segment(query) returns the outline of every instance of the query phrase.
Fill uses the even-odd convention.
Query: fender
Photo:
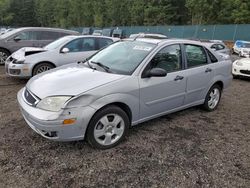
[[[138,121],[140,112],[139,97],[140,96],[136,96],[129,94],[115,93],[117,94],[110,94],[98,99],[89,105],[90,106],[95,109],[98,110],[110,104],[115,103],[122,103],[128,106],[131,111],[132,115],[132,126],[134,122]]]

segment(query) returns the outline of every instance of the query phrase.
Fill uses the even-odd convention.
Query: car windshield
[[[136,41],[122,41],[115,43],[102,50],[95,55],[89,59],[89,62],[101,63],[103,65],[109,68],[110,72],[118,74],[131,75],[137,67],[152,50],[156,45],[154,44],[144,42]]]
[[[14,29],[1,35],[0,38],[7,38],[11,36],[20,31],[22,30],[20,29]]]
[[[68,36],[61,38],[53,42],[52,42],[46,46],[45,45],[44,49],[49,50],[53,50],[68,42],[73,38],[71,37]]]

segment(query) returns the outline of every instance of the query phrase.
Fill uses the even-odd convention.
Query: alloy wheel
[[[51,69],[51,67],[46,65],[42,65],[44,66],[39,67],[36,72],[36,74],[39,74],[43,72],[47,71]]]
[[[218,88],[214,88],[209,95],[208,106],[210,109],[214,109],[218,104],[220,99],[220,90]]]
[[[125,123],[123,119],[120,115],[116,114],[108,114],[104,116],[96,123],[94,130],[94,137],[96,141],[97,142],[101,145],[108,146],[113,144],[120,140],[120,139],[123,135],[125,130]]]
[[[5,64],[5,62],[8,57],[8,55],[6,53],[2,52],[0,52],[0,64]]]

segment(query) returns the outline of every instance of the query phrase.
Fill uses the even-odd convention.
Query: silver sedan
[[[212,111],[217,108],[221,98],[222,91],[230,85],[232,79],[231,68],[232,63],[230,59],[226,59],[209,50],[199,42],[176,40],[134,39],[117,42],[100,51],[84,62],[64,66],[35,76],[27,83],[26,87],[20,90],[18,94],[18,101],[25,120],[34,131],[48,139],[60,141],[78,140],[86,138],[93,147],[104,149],[110,148],[121,142],[130,127],[163,115],[201,104],[208,111]]]
[[[87,58],[92,55],[100,49],[120,39],[115,38],[100,36],[66,36],[55,41],[51,43],[43,48],[32,48],[28,47],[20,49],[14,53],[6,60],[5,67],[6,72],[9,76],[23,78],[31,77],[38,74],[51,69],[57,67],[67,64],[85,60]]]

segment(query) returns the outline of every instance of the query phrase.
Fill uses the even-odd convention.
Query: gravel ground
[[[131,129],[129,135],[123,143],[115,148],[104,151],[92,149],[85,141],[62,143],[49,141],[36,134],[27,126],[20,113],[17,105],[16,96],[17,91],[25,85],[26,81],[7,78],[4,74],[4,67],[0,65],[0,116],[1,120],[0,127],[0,187],[34,187],[38,188],[51,187],[177,187],[250,187],[250,99],[250,80],[234,80],[231,87],[225,91],[217,111],[209,113],[203,111],[197,107],[162,117],[142,124]]]

